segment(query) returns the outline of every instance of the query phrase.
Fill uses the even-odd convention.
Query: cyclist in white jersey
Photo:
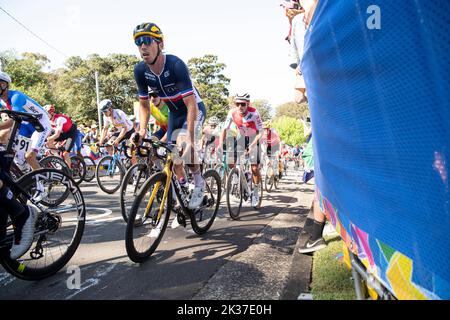
[[[109,126],[112,125],[119,130],[119,134],[115,140],[113,141],[112,145],[117,147],[122,141],[130,139],[135,131],[133,122],[129,120],[126,114],[122,110],[113,108],[112,100],[107,99],[100,101],[100,109],[104,116],[104,125],[99,141],[100,145],[104,144],[108,131]],[[107,148],[109,154],[112,155],[113,151],[111,146]],[[132,164],[136,163],[135,155],[132,158]]]

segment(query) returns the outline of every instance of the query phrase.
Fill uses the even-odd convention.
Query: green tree
[[[18,90],[23,92],[42,105],[49,104],[56,104],[60,102],[54,94],[55,77],[50,73],[43,70],[49,67],[50,60],[44,55],[36,53],[24,53],[20,56],[18,56],[12,51],[6,51],[1,53],[0,54],[0,58],[4,71],[10,75],[12,79],[11,89]]]
[[[110,99],[116,108],[122,109],[125,113],[129,114],[133,112],[133,103],[136,99],[137,91],[135,83],[133,70],[135,65],[139,60],[134,55],[112,54],[106,57],[102,57],[96,54],[88,56],[86,61],[79,57],[71,57],[65,61],[66,68],[58,70],[57,91],[58,98],[64,102],[64,109],[74,118],[79,121],[88,122],[98,118],[96,90],[95,83],[95,72],[99,72],[99,99]]]
[[[218,56],[209,54],[199,58],[191,58],[188,62],[188,67],[195,86],[198,90],[205,105],[207,110],[207,116],[208,118],[214,115],[218,117],[219,119],[224,120],[228,111],[228,98],[229,92],[227,87],[231,81],[222,73],[226,66],[224,63],[218,63]]]
[[[294,102],[289,102],[284,104],[280,105],[276,108],[275,118],[286,116],[291,117],[297,119],[305,118],[309,113],[309,108],[307,104],[306,103],[302,104],[298,104]]]
[[[288,144],[291,145],[301,144],[305,142],[304,131],[303,125],[300,120],[290,117],[286,116],[282,116],[277,118],[272,122],[272,126],[277,130],[280,135],[281,139]]]
[[[261,99],[259,100],[255,100],[252,102],[252,106],[257,109],[261,117],[263,122],[264,122],[271,119],[272,117],[271,113],[272,113],[271,105],[270,104],[267,100]]]

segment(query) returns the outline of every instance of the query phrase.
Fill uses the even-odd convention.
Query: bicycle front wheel
[[[71,259],[78,247],[81,240],[85,224],[86,211],[83,196],[78,186],[70,176],[55,169],[39,169],[23,176],[17,183],[32,198],[38,183],[43,183],[47,185],[55,184],[59,187],[63,186],[67,190],[68,195],[62,203],[55,207],[47,207],[40,201],[40,209],[37,209],[39,215],[36,223],[34,240],[29,250],[23,256],[16,260],[9,259],[9,254],[4,255],[0,261],[5,270],[16,277],[25,280],[39,280],[51,276],[60,270]],[[7,231],[7,237],[12,238],[13,230],[11,226]]]
[[[127,171],[123,179],[121,186],[120,193],[120,197],[121,211],[124,221],[127,222],[128,218],[131,208],[140,188],[149,177],[151,173],[147,164],[139,164],[139,163],[130,167]]]
[[[132,261],[138,263],[142,263],[151,256],[158,246],[163,236],[167,226],[172,208],[172,191],[170,185],[166,199],[164,196],[164,189],[167,183],[170,184],[165,173],[160,172],[154,174],[145,182],[133,203],[128,219],[125,236],[125,242],[127,254]],[[159,215],[161,206],[163,209]]]
[[[219,164],[214,168],[219,175],[219,176],[221,180],[221,194],[220,201],[226,192],[227,184],[227,179],[228,171],[223,164]]]
[[[205,182],[205,188],[203,197],[203,201],[199,208],[194,210],[191,215],[191,224],[193,229],[196,234],[201,235],[205,233],[209,230],[212,225],[217,214],[220,202],[221,194],[221,181],[219,176],[217,172],[212,169],[208,169],[203,175]]]
[[[267,192],[270,192],[274,186],[275,182],[275,178],[274,173],[272,168],[268,168],[264,180],[264,185]]]
[[[243,200],[243,187],[240,175],[239,169],[235,166],[230,172],[227,178],[227,192],[226,190],[227,198],[226,196],[228,213],[233,220],[238,220],[241,209]]]
[[[115,160],[112,156],[106,156],[101,159],[97,165],[96,171],[96,175],[98,186],[105,192],[109,194],[113,194],[120,188],[123,177],[125,173],[125,170],[123,166],[120,162]]]

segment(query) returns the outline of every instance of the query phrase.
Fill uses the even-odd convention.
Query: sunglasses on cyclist
[[[236,103],[236,106],[240,107],[243,106],[247,106],[247,103],[243,102],[245,103]]]
[[[135,40],[135,44],[140,47],[142,44],[149,45],[156,40],[152,37],[148,36],[141,36],[136,39]]]

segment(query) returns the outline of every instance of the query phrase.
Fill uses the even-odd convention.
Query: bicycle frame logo
[[[41,180],[46,181],[60,181],[64,186],[68,187],[74,196],[74,198],[79,216],[83,215],[82,214],[84,203],[81,192],[79,190],[75,184],[66,176],[60,173],[56,172],[46,172],[48,173],[37,174],[35,178],[36,178],[36,181]]]

